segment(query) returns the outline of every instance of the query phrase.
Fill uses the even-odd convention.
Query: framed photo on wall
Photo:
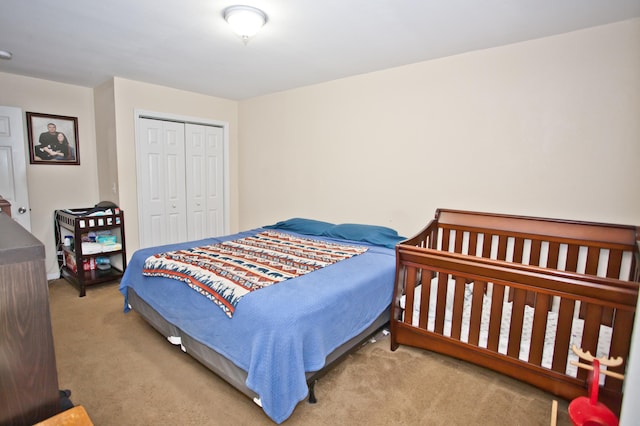
[[[30,112],[26,112],[28,136],[28,145],[31,164],[45,164],[80,165],[79,153],[78,132],[78,122],[77,117],[72,117]]]

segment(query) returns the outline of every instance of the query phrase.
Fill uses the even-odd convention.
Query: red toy
[[[610,367],[620,366],[623,362],[622,357],[612,358],[596,358],[591,355],[589,351],[585,353],[574,345],[572,349],[576,355],[580,358],[594,364],[590,365],[572,361],[573,365],[593,371],[590,382],[589,397],[579,397],[575,399],[569,404],[568,409],[569,417],[575,426],[618,426],[619,422],[615,414],[607,407],[598,401],[599,381],[600,374],[602,374],[621,379],[624,379],[623,375],[605,370],[600,370],[600,364]]]

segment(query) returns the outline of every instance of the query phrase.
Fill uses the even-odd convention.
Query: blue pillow
[[[293,218],[279,222],[273,225],[264,226],[264,228],[273,229],[288,230],[290,231],[308,235],[321,236],[327,229],[331,228],[335,225],[331,223],[311,219],[299,218]]]
[[[406,238],[398,235],[396,231],[390,228],[372,225],[354,224],[340,224],[327,229],[322,235],[327,237],[338,238],[361,242],[365,242],[390,248],[395,248],[396,244]]]

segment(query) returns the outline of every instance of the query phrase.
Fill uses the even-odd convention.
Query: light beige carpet
[[[272,421],[249,399],[176,347],[170,344],[134,312],[123,314],[123,299],[116,284],[89,287],[86,297],[79,298],[77,290],[63,279],[50,282],[51,313],[60,388],[72,390],[71,400],[77,405],[83,405],[96,426],[125,425],[274,425]],[[317,404],[300,403],[284,425],[550,425],[553,397],[532,387],[476,366],[422,350],[402,347],[393,353],[389,348],[389,338],[380,334],[377,339],[347,358],[319,381],[316,387]],[[569,425],[566,401],[559,400],[558,425]]]

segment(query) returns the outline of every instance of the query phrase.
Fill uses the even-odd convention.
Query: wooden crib
[[[439,352],[497,371],[533,385],[567,400],[587,394],[587,375],[585,370],[571,371],[572,344],[599,356],[628,358],[639,287],[640,261],[638,227],[442,209],[438,209],[434,219],[420,233],[397,246],[397,271],[391,315],[391,347],[393,351],[402,344]],[[600,391],[600,399],[619,415],[623,385],[622,380],[607,377]],[[626,363],[610,371],[624,373]]]

